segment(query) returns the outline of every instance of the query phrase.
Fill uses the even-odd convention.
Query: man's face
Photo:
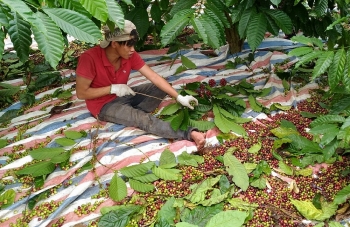
[[[131,40],[128,40],[124,43],[116,42],[116,48],[115,48],[118,53],[122,58],[126,59],[130,58],[135,51],[134,44],[134,43],[133,39],[129,39]]]

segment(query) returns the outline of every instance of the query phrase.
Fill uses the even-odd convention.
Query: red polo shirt
[[[99,45],[88,50],[81,54],[77,67],[76,72],[77,75],[83,77],[92,81],[90,87],[95,88],[109,86],[112,84],[127,84],[131,70],[138,70],[143,67],[145,63],[138,53],[135,52],[129,59],[125,59],[121,58],[121,64],[120,68],[116,72],[113,65],[109,61],[106,56],[105,49],[101,48]],[[112,94],[97,98],[85,100],[88,109],[95,118],[99,113],[102,107],[107,103],[111,101],[116,98],[116,94]]]

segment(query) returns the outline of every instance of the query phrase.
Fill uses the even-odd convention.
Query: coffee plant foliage
[[[241,116],[246,109],[246,104],[242,97],[244,96],[248,97],[248,101],[252,109],[257,112],[269,112],[270,110],[262,105],[256,98],[259,97],[263,97],[269,94],[272,88],[266,88],[259,90],[255,90],[253,85],[244,80],[235,85],[229,85],[223,77],[218,83],[214,79],[210,79],[208,82],[197,82],[189,83],[183,86],[180,93],[184,95],[192,95],[198,99],[198,105],[194,106],[194,109],[192,110],[177,103],[173,103],[165,107],[160,113],[160,117],[164,120],[169,122],[174,130],[180,129],[185,130],[190,126],[195,127],[202,131],[205,131],[211,129],[216,126],[224,133],[234,132],[234,133],[242,136],[246,136],[246,133],[241,124],[252,120],[248,118],[242,118]],[[208,120],[208,113],[213,112],[213,121]]]

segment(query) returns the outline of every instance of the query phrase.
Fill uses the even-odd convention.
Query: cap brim
[[[100,46],[101,48],[105,48],[108,47],[109,43],[110,45],[110,41],[104,40],[100,42]]]

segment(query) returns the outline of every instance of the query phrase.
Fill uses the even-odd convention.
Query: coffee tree
[[[258,47],[267,31],[275,35],[281,30],[287,34],[292,34],[300,29],[307,35],[317,35],[336,43],[339,37],[339,33],[335,27],[326,31],[327,27],[334,22],[334,14],[346,15],[348,6],[350,0],[297,0],[293,1],[283,0],[159,0],[152,1],[147,0],[56,0],[0,0],[0,50],[4,50],[4,38],[9,35],[20,61],[25,62],[28,58],[33,37],[38,44],[39,49],[54,69],[62,58],[65,45],[67,45],[67,34],[83,42],[96,44],[102,38],[100,26],[104,24],[111,26],[115,24],[123,28],[123,18],[133,21],[138,29],[141,39],[138,45],[141,46],[148,35],[153,35],[153,48],[158,47],[172,45],[185,27],[192,26],[201,41],[214,49],[229,43],[231,53],[240,52],[245,38],[253,51]],[[1,58],[4,51],[0,51]]]
[[[231,53],[235,53],[241,51],[244,40],[247,39],[248,43],[252,50],[256,49],[264,38],[264,36],[267,31],[277,36],[281,29],[286,35],[292,35],[296,33],[300,30],[306,35],[327,38],[334,44],[339,36],[335,28],[327,30],[325,29],[333,22],[334,14],[346,14],[349,2],[348,0],[298,0],[294,1],[284,0],[262,0],[258,1],[246,0],[179,0],[169,13],[172,17],[166,24],[162,30],[161,36],[163,46],[172,42],[185,26],[191,25],[203,40],[203,42],[212,47],[216,48],[227,43],[229,44]],[[334,11],[337,5],[339,11]]]

